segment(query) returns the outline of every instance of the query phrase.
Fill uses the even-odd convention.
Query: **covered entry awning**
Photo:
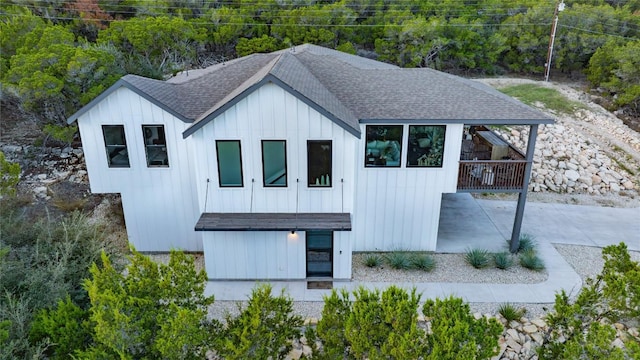
[[[195,231],[289,231],[296,230],[300,231],[317,230],[352,231],[351,217],[349,213],[203,213],[199,219],[195,227]]]

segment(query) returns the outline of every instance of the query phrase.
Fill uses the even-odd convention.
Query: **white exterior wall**
[[[305,232],[297,232],[293,236],[290,232],[258,231],[234,232],[226,231],[224,232],[204,232],[203,240],[205,256],[205,268],[210,279],[267,279],[271,280],[284,279],[306,279],[306,273]],[[334,232],[333,279],[351,279],[351,244],[349,232]]]
[[[182,133],[188,125],[125,87],[122,87],[112,93],[91,109],[79,117],[78,121],[91,189],[92,193],[120,193],[125,217],[128,239],[139,251],[168,251],[174,248],[190,251],[202,251],[201,234],[194,232],[194,226],[200,214],[197,208],[196,189],[193,180],[193,165],[189,156],[188,142],[182,138]],[[130,164],[130,168],[108,168],[102,125],[124,125],[125,134]],[[169,167],[147,167],[142,125],[164,125],[167,145]]]
[[[447,124],[445,142],[445,147],[442,168],[406,168],[408,125],[404,124],[401,160],[401,167],[364,167],[364,160],[366,141],[366,124],[360,126],[363,135],[358,146],[356,165],[357,173],[356,200],[354,214],[354,251],[377,251],[414,250],[435,251],[436,246],[442,193],[456,192],[463,124]],[[433,123],[427,125],[439,125]]]
[[[286,213],[305,212],[353,213],[353,193],[356,167],[354,153],[360,140],[279,86],[269,83],[256,90],[190,136],[193,142],[199,212],[275,212]],[[254,278],[285,278],[305,278],[306,268],[304,250],[305,237],[301,236],[296,245],[287,242],[286,233],[250,232],[204,232],[205,260],[209,278]],[[239,188],[219,188],[215,140],[240,140],[244,186]],[[332,186],[328,188],[308,188],[307,183],[307,140],[332,140]],[[261,140],[286,140],[287,187],[263,187]],[[351,232],[336,232],[334,234],[334,278],[351,278]],[[252,260],[256,256],[266,259],[279,259],[285,251],[294,253],[292,260],[302,256],[300,261],[294,260],[281,271],[282,264],[274,262],[270,265],[262,265]],[[238,262],[233,273],[231,269],[219,270],[220,262]],[[245,252],[245,257],[231,258],[236,251]],[[267,272],[263,275],[258,271],[260,266]]]

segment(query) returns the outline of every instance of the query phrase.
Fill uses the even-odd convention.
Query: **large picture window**
[[[124,129],[124,125],[104,125],[102,126],[107,158],[108,167],[130,167],[129,159]]]
[[[165,133],[163,125],[143,125],[142,127],[144,138],[145,149],[147,162],[147,167],[165,167],[169,166]]]
[[[285,140],[262,140],[262,147],[263,177],[263,183],[265,187],[287,187],[287,181],[286,144]]]
[[[442,167],[445,141],[446,125],[409,125],[409,132],[407,149],[407,167]]]
[[[307,147],[308,179],[308,187],[331,187],[332,172],[332,142],[329,140],[324,140],[320,141],[316,140],[307,140]]]
[[[219,184],[220,187],[243,187],[243,182],[241,152],[240,141],[238,140],[217,140],[216,143]]]
[[[401,148],[403,125],[366,125],[365,167],[400,167],[401,155]]]

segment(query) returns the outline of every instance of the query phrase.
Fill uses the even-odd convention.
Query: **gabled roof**
[[[200,70],[184,72],[164,82],[131,75],[125,76],[97,98],[69,118],[70,123],[117,88],[125,86],[168,111],[183,121],[193,123],[182,135],[186,138],[265,83],[275,83],[356,136],[360,136],[359,123],[408,122],[451,122],[473,124],[531,124],[552,123],[553,119],[534,109],[484,84],[430,69],[408,69],[308,44],[267,54],[255,54]]]

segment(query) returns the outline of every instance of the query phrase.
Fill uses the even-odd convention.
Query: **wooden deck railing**
[[[459,166],[458,184],[457,189],[460,192],[489,191],[514,192],[519,190],[523,187],[526,162],[525,160],[461,160]]]

